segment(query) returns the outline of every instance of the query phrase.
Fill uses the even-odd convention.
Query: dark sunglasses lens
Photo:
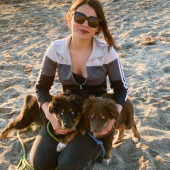
[[[76,23],[83,24],[86,19],[86,16],[82,14],[79,13],[75,13],[74,18],[74,20]]]
[[[99,22],[98,18],[92,17],[91,16],[88,20],[88,25],[91,27],[96,28],[99,24]]]

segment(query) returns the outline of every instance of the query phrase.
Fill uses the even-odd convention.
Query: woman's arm
[[[122,105],[118,104],[116,104],[118,112],[120,113],[121,112],[123,108]]]
[[[113,90],[114,94],[114,99],[116,103],[121,105],[124,106],[128,93],[128,87],[126,83],[124,74],[121,63],[117,54],[115,50],[114,50],[111,46],[110,51],[107,57],[108,59],[108,63],[106,65],[108,73],[108,75],[110,82],[110,86]]]
[[[53,83],[54,80],[57,67],[57,63],[52,60],[47,56],[46,55],[43,61],[41,69],[39,75],[38,79],[35,86],[37,98],[39,105],[40,106],[45,102],[49,102],[53,99],[52,98],[49,92]]]
[[[43,61],[39,76],[35,87],[36,89],[37,98],[39,106],[41,107],[45,114],[46,118],[50,121],[52,126],[54,130],[55,131],[60,134],[66,134],[66,133],[71,130],[64,130],[59,123],[57,117],[52,112],[52,115],[49,111],[48,107],[49,103],[52,99],[52,98],[49,92],[53,83],[56,72],[57,66],[57,62],[55,61],[54,60],[55,57],[54,48],[52,44],[47,51]]]
[[[106,64],[109,78],[111,85],[112,90],[113,88],[114,94],[114,99],[117,104],[116,104],[118,112],[120,113],[121,112],[126,100],[127,95],[128,91],[128,89],[127,84],[126,84],[124,75],[122,67],[118,57],[115,50],[111,46],[110,51],[107,57],[107,59],[108,63]],[[100,133],[96,133],[96,135],[106,135],[112,128],[116,120],[114,119],[113,119],[104,130]]]

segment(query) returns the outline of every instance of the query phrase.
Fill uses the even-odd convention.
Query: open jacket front
[[[126,84],[122,67],[116,52],[113,47],[110,47],[110,50],[108,50],[108,45],[104,42],[93,38],[93,49],[91,54],[86,64],[87,77],[83,84],[78,84],[75,80],[72,71],[72,65],[70,56],[69,51],[69,44],[72,34],[66,38],[52,42],[45,55],[41,69],[39,77],[37,81],[36,87],[36,91],[39,104],[41,105],[42,103],[51,101],[51,96],[49,92],[53,83],[55,76],[57,70],[60,82],[61,82],[64,91],[68,89],[74,93],[81,96],[84,99],[88,98],[91,95],[100,96],[107,92],[107,82],[106,77],[108,76],[110,81],[111,87],[114,92],[114,100],[119,104],[124,105],[126,100],[128,88]]]

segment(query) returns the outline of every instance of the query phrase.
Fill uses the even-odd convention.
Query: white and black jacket
[[[64,39],[58,40],[53,42],[48,49],[45,55],[41,69],[39,77],[36,84],[36,91],[39,104],[41,105],[42,103],[51,101],[51,96],[48,92],[53,84],[54,78],[57,70],[60,82],[61,82],[64,91],[68,89],[74,93],[80,95],[84,99],[88,98],[91,95],[100,96],[107,92],[107,86],[106,77],[108,76],[110,81],[111,87],[114,92],[114,100],[120,105],[124,106],[127,97],[128,89],[127,85],[125,81],[123,70],[117,54],[113,47],[110,47],[110,50],[108,50],[108,45],[104,42],[93,38],[93,49],[91,54],[86,64],[87,77],[84,83],[80,84],[76,83],[73,75],[72,70],[71,60],[69,52],[69,44],[72,35]]]

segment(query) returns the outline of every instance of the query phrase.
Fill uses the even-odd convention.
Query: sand
[[[113,145],[112,154],[112,158],[113,164],[106,167],[98,163],[91,169],[96,170],[143,170],[147,169],[154,170],[170,170],[170,0],[116,0],[115,2],[111,0],[101,0],[108,20],[109,29],[115,38],[119,47],[118,54],[122,63],[127,83],[129,87],[129,94],[135,106],[136,112],[135,118],[141,138],[140,143],[135,145],[131,140],[131,131],[126,131],[124,139],[120,144]],[[65,21],[63,21],[63,17],[71,4],[71,0],[22,1],[16,0],[5,0],[3,4],[1,0],[0,9],[0,131],[11,120],[17,116],[23,103],[26,94],[35,94],[34,87],[45,51],[52,41],[68,36],[71,33]],[[23,151],[15,132],[11,132],[7,141],[0,141],[0,170],[13,170],[17,167]],[[38,129],[34,127],[32,130],[28,130],[21,133],[21,137],[26,148],[27,156],[29,162],[29,154],[32,144],[28,141],[38,134]],[[52,94],[61,93],[61,87],[57,75],[51,93]]]

